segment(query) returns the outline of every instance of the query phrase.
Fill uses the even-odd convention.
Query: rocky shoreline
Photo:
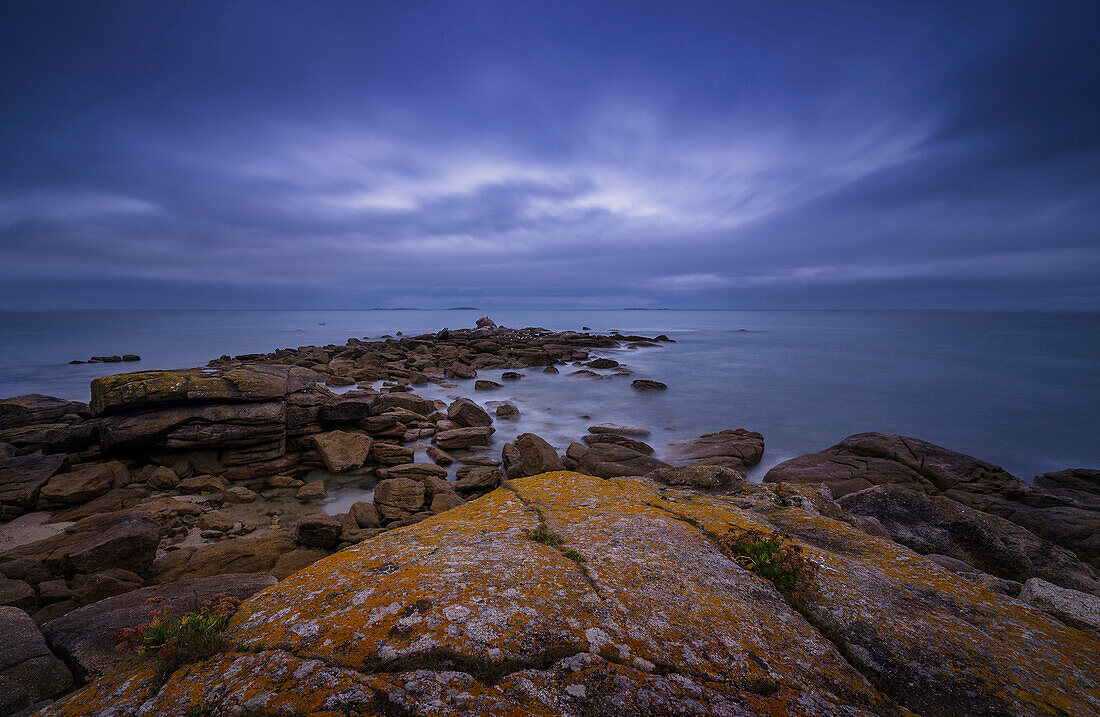
[[[320,631],[303,642],[258,629],[286,606],[347,582],[346,600],[365,593],[363,578],[337,580],[325,567],[356,563],[373,576],[367,583],[393,597],[369,609],[394,617],[401,647],[379,639],[355,649],[423,655],[441,645],[466,659],[513,660],[548,695],[546,712],[595,710],[586,690],[609,679],[636,680],[666,704],[664,713],[721,713],[720,704],[811,715],[850,708],[873,714],[938,714],[934,692],[952,694],[975,711],[1017,714],[1100,713],[1096,640],[1100,627],[1100,470],[1070,469],[1025,482],[989,463],[911,438],[869,432],[776,466],[755,486],[744,475],[764,454],[764,436],[743,428],[720,430],[654,450],[644,429],[596,423],[561,452],[532,432],[502,444],[494,439],[498,424],[519,412],[509,403],[486,407],[468,397],[446,403],[417,396],[417,386],[472,381],[475,393],[500,387],[477,372],[502,369],[505,382],[535,371],[624,381],[624,390],[665,390],[600,352],[660,346],[668,337],[504,328],[483,317],[475,328],[219,358],[202,368],[128,373],[94,379],[89,405],[34,394],[0,401],[0,624],[17,639],[0,651],[0,715],[42,708],[46,714],[81,714],[80,709],[184,715],[198,703],[167,683],[134,677],[142,662],[114,651],[113,633],[148,618],[147,597],[167,596],[182,609],[220,593],[248,599],[233,628],[245,643],[269,643],[250,670],[296,666],[272,694],[297,693],[301,701],[256,703],[256,709],[293,713],[311,710],[299,670],[326,649],[312,638],[340,629],[324,598],[298,616]],[[671,521],[692,527],[762,521],[801,542],[819,561],[814,580],[837,568],[833,559],[854,560],[851,589],[890,559],[912,562],[911,574],[878,578],[898,600],[872,608],[818,584],[815,599],[779,595],[727,558],[708,553],[716,526],[690,539],[716,586],[704,587],[690,565],[630,563],[694,590],[712,590],[774,617],[795,606],[780,628],[840,660],[831,678],[776,668],[748,680],[731,662],[697,654],[718,629],[664,635],[638,610],[616,558],[589,557],[581,570],[597,599],[619,607],[595,613],[590,631],[625,631],[617,648],[588,634],[584,660],[531,661],[541,634],[560,642],[570,606],[509,600],[529,624],[500,623],[473,641],[443,637],[425,616],[461,574],[478,586],[487,567],[460,550],[466,525],[482,525],[476,544],[493,553],[536,514],[544,524],[556,510],[555,529],[572,539],[636,543],[662,556]],[[343,653],[324,658],[329,681],[360,692],[343,713],[383,714],[382,700],[412,714],[480,712],[539,711],[515,691],[464,688],[472,701],[417,692],[399,668],[367,670]],[[1036,676],[952,669],[905,642],[923,638],[852,631],[864,620],[899,621],[906,608],[930,599],[911,619],[963,621],[985,637],[941,648],[960,664],[988,650],[1047,650],[1049,669],[1070,675],[1040,696]],[[491,588],[482,586],[451,608],[460,626],[499,603],[498,590],[524,592],[520,571]],[[215,681],[222,663],[200,666],[216,715],[243,708],[242,690]],[[332,516],[320,510],[328,492],[373,486],[373,497]],[[409,582],[401,567],[430,542],[443,573]],[[1029,627],[996,633],[974,616],[995,614]],[[749,650],[754,660],[783,663],[778,642]],[[688,651],[660,671],[657,655],[673,644]],[[628,699],[616,714],[654,713]],[[340,638],[362,644],[370,631],[363,627]],[[627,513],[602,487],[638,509]],[[525,542],[516,555],[540,563]],[[147,687],[118,691],[125,678]],[[729,621],[704,605],[716,626]]]

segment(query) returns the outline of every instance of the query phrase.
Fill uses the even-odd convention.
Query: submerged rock
[[[45,715],[132,710],[179,716],[201,708],[224,714],[242,710],[286,713],[519,714],[605,714],[611,704],[622,714],[896,714],[899,707],[920,714],[1090,714],[1100,710],[1096,687],[1100,648],[1093,634],[1074,629],[1025,604],[958,577],[891,541],[879,539],[805,508],[785,507],[776,488],[751,486],[751,495],[705,496],[655,488],[631,479],[606,480],[559,472],[520,480],[481,499],[363,542],[313,564],[244,602],[224,635],[248,651],[224,653],[177,669],[162,683],[146,662],[129,663],[46,708]],[[711,542],[730,528],[782,531],[808,564],[797,591],[784,596]],[[561,541],[561,548],[530,539],[542,521]]]

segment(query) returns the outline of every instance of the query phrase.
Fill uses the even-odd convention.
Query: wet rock
[[[424,506],[425,487],[422,482],[406,478],[394,478],[380,481],[375,487],[374,496],[374,502],[380,514],[388,520],[398,520],[418,511]]]
[[[352,433],[344,431],[334,431],[326,433],[319,434],[312,437],[313,444],[319,452],[326,467],[330,472],[337,473],[348,470],[363,467],[372,448],[373,440],[370,436],[359,433]]]
[[[521,414],[519,409],[514,405],[510,403],[504,403],[496,407],[495,414],[497,418],[507,420],[518,420]]]
[[[42,630],[50,647],[74,666],[79,680],[87,680],[135,657],[133,651],[116,651],[115,633],[120,629],[135,627],[149,621],[154,610],[168,609],[172,615],[181,615],[197,611],[203,602],[220,595],[244,599],[276,582],[271,574],[226,574],[143,588],[88,605],[43,625]],[[150,598],[162,598],[157,602],[149,603]]]
[[[607,443],[597,443],[586,450],[578,462],[578,472],[603,478],[626,476],[643,476],[659,469],[668,467],[667,463],[633,450],[624,446]]]
[[[517,372],[511,371],[504,371],[501,376],[502,380],[507,381],[514,381],[519,380],[523,378],[523,374]]]
[[[375,441],[371,449],[370,458],[376,462],[385,465],[398,465],[413,462],[415,454],[415,451],[411,448],[392,443],[379,441]]]
[[[543,369],[543,373],[555,375],[559,374],[559,369],[555,366],[551,365],[547,366]]]
[[[394,393],[382,395],[382,399],[384,408],[389,409],[400,408],[422,416],[427,416],[436,410],[435,404],[430,400],[408,393]]]
[[[489,425],[482,427],[474,427],[462,428],[438,432],[433,437],[433,443],[443,450],[451,450],[484,445],[488,444],[495,429]]]
[[[476,326],[479,328],[483,328],[494,329],[498,327],[495,322],[487,316],[479,318],[476,322]]]
[[[1090,629],[1100,632],[1100,599],[1097,595],[1060,587],[1039,578],[1029,578],[1018,595],[1019,599],[1051,615],[1068,625],[1082,629]]]
[[[503,477],[499,469],[485,466],[466,466],[458,470],[456,476],[457,480],[454,485],[455,491],[462,496],[470,496],[483,494],[498,487]]]
[[[522,476],[522,457],[517,447],[512,443],[506,443],[502,448],[501,457],[504,470],[506,477],[510,479],[518,478]]]
[[[298,489],[295,495],[296,499],[302,502],[321,501],[327,497],[327,492],[323,480],[316,480],[305,484]]]
[[[703,489],[723,488],[741,485],[744,481],[744,476],[740,472],[724,466],[704,465],[661,468],[649,474],[648,478],[667,485],[686,486]]]
[[[526,433],[518,435],[514,445],[520,454],[520,471],[522,476],[530,476],[557,470],[564,470],[564,466],[555,449],[547,442],[536,434]]]
[[[342,530],[341,524],[335,517],[320,513],[303,516],[299,519],[297,527],[297,540],[303,545],[325,549],[332,549],[339,540]]]
[[[590,434],[581,438],[586,444],[591,445],[598,443],[609,443],[626,447],[642,454],[652,456],[654,452],[653,448],[645,443],[625,436],[611,433],[603,433],[599,434]]]
[[[743,429],[727,429],[722,431],[704,434],[698,438],[670,442],[669,447],[673,462],[679,465],[714,465],[725,466],[744,473],[750,467],[760,462],[764,452],[764,439],[760,433]]]
[[[356,522],[359,528],[363,529],[380,528],[380,519],[377,509],[373,504],[362,501],[353,503],[348,512]]]
[[[886,530],[892,539],[922,554],[933,553],[952,557],[984,572],[1012,581],[1023,582],[1032,577],[1039,577],[1063,587],[1100,594],[1100,584],[1092,567],[1082,562],[1072,553],[1007,520],[972,509],[945,497],[930,496],[894,485],[880,485],[843,496],[837,502],[850,513],[874,517]]]
[[[483,408],[471,400],[464,398],[459,398],[449,405],[447,411],[447,418],[463,427],[490,426],[493,420]]]
[[[636,379],[632,381],[632,387],[637,390],[642,391],[662,391],[667,390],[667,385],[659,381],[643,379]]]
[[[383,401],[377,394],[350,392],[339,397],[320,408],[319,416],[322,421],[333,423],[352,423],[380,413]]]
[[[13,714],[43,700],[54,697],[69,690],[74,683],[69,669],[51,652],[38,628],[27,613],[17,608],[0,606],[0,635],[4,636],[0,643],[0,714]]]
[[[459,506],[465,504],[465,501],[454,492],[439,492],[431,499],[430,510],[432,514],[438,514]]]
[[[618,361],[606,358],[598,358],[584,364],[594,369],[608,369],[620,366]]]
[[[448,466],[454,463],[454,457],[445,451],[436,446],[428,446],[426,449],[426,453],[436,464],[443,466]]]
[[[479,391],[494,390],[502,387],[502,384],[490,380],[478,379],[475,383],[474,388]]]
[[[395,466],[385,469],[385,477],[390,478],[407,478],[423,482],[430,477],[434,477],[445,479],[448,474],[448,470],[434,463],[409,463]]]
[[[642,437],[650,436],[650,430],[640,427],[625,426],[611,423],[605,423],[587,427],[590,434],[615,434],[623,436]]]

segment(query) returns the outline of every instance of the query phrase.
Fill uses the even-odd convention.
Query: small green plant
[[[537,528],[532,531],[530,535],[531,539],[537,542],[557,548],[561,546],[563,542],[562,538],[550,531],[545,524],[540,524]]]
[[[157,606],[153,611],[148,622],[133,628],[124,628],[116,632],[117,650],[134,649],[139,656],[153,655],[158,659],[158,672],[163,679],[181,665],[206,658],[223,649],[224,645],[221,632],[239,605],[241,600],[220,594],[211,600],[205,601],[197,612],[176,616],[170,604],[162,603],[163,597],[152,597],[145,604]]]
[[[207,717],[213,714],[213,708],[206,705],[195,705],[188,709],[186,713],[186,717]]]
[[[801,553],[801,547],[791,543],[782,535],[753,529],[732,531],[719,538],[720,547],[739,564],[769,580],[781,591],[791,591],[796,587],[799,577],[806,573],[807,567]]]
[[[568,558],[578,563],[582,563],[586,562],[586,559],[581,553],[574,549],[570,549],[563,551],[563,555]]]

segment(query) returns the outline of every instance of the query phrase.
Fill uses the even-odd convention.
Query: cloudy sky
[[[0,8],[0,308],[236,308],[432,307],[939,308],[1100,308],[1100,10],[1095,2],[546,2],[46,2],[7,0]]]

